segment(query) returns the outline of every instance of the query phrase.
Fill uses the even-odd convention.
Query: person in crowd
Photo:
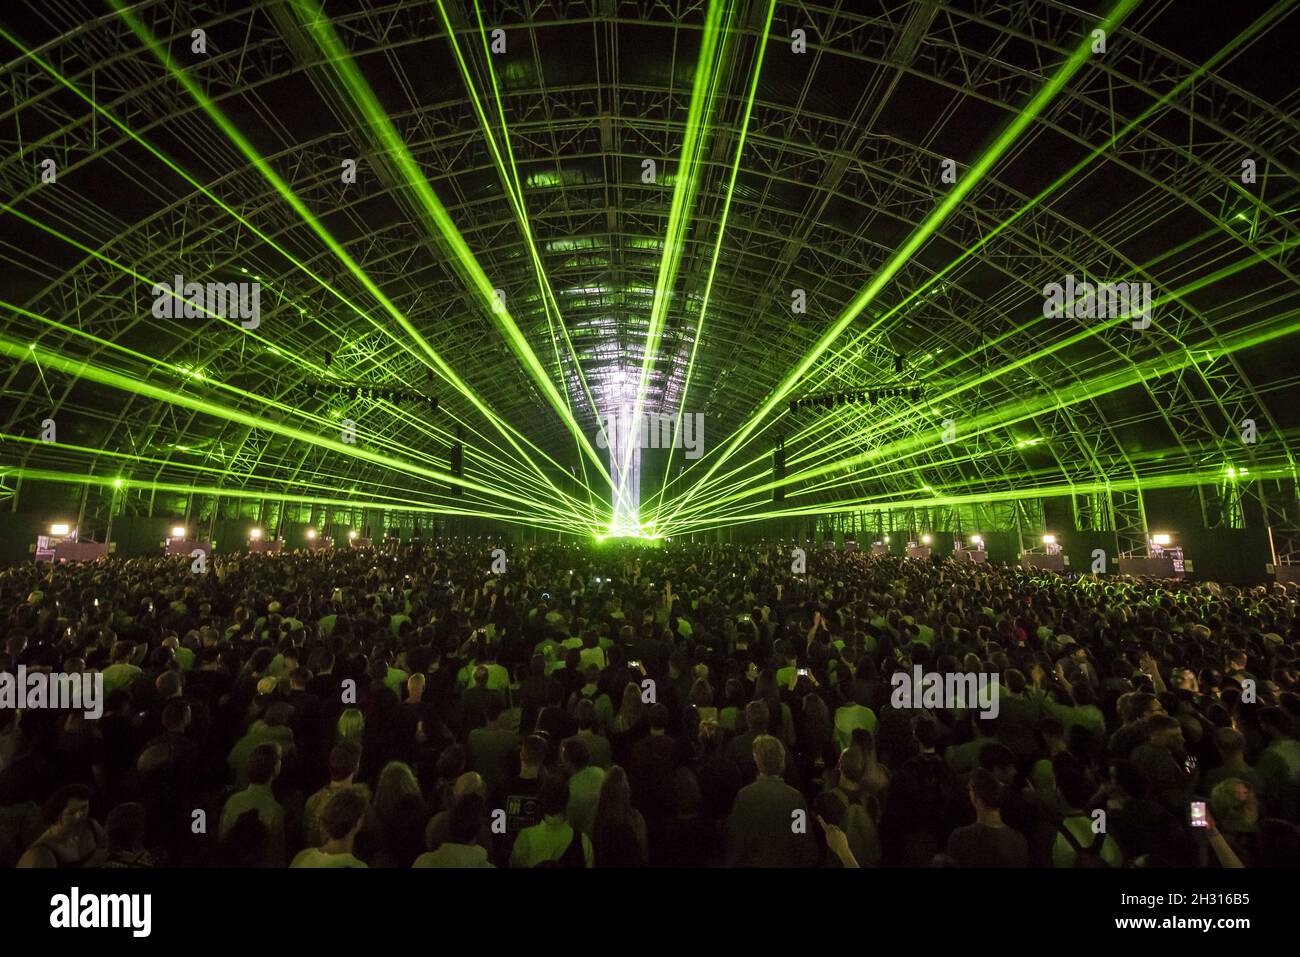
[[[326,836],[324,843],[318,848],[307,848],[298,853],[290,864],[290,868],[366,868],[367,864],[353,855],[354,843],[365,821],[368,802],[367,795],[357,786],[338,789],[330,796],[321,813],[322,826]]]
[[[566,867],[592,867],[594,860],[593,847],[590,839],[568,823],[566,816],[569,794],[567,781],[559,774],[548,774],[541,789],[540,800],[541,822],[522,830],[516,838],[510,857],[510,866],[527,868],[545,865],[556,865]]]
[[[1061,576],[1004,565],[912,560],[832,549],[809,552],[805,576],[788,575],[789,557],[773,544],[510,544],[508,572],[483,584],[481,540],[447,538],[410,545],[215,556],[201,586],[181,555],[0,568],[0,671],[21,664],[103,676],[103,716],[45,710],[0,711],[0,860],[25,867],[274,866],[354,860],[378,867],[434,866],[1012,866],[1269,867],[1294,859],[1300,815],[1300,616],[1297,586]],[[996,714],[984,716],[965,699],[898,703],[892,688],[914,669],[999,677]],[[1191,827],[1188,802],[1204,800],[1213,826]],[[196,811],[214,825],[194,830]]]
[[[471,792],[465,795],[454,804],[448,815],[447,840],[440,843],[436,850],[426,852],[417,857],[413,865],[416,868],[491,868],[495,866],[489,859],[488,850],[478,839],[486,817],[486,805],[481,794]]]
[[[728,824],[727,867],[789,867],[812,866],[816,858],[816,850],[808,825],[809,809],[803,795],[784,781],[786,754],[784,745],[772,735],[762,734],[753,739],[752,750],[757,779],[738,792]]]
[[[982,768],[976,768],[969,777],[968,793],[977,818],[974,823],[953,829],[947,844],[947,856],[959,867],[1027,867],[1029,862],[1028,845],[1023,835],[1006,825],[1001,816],[1001,807],[1005,797],[1005,789],[992,772]]]

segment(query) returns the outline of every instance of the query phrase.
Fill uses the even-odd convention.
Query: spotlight
[[[1171,536],[1166,533],[1159,533],[1152,536],[1152,542],[1159,546],[1168,546],[1171,542]]]
[[[264,531],[259,527],[255,527],[249,530],[249,539],[255,541],[261,539]]]
[[[348,536],[350,540],[356,540],[359,534],[357,530],[349,530]]]
[[[889,544],[891,540],[890,536],[889,535],[885,535],[883,539],[883,540],[885,544]]]
[[[55,523],[50,525],[49,534],[56,536],[69,534],[70,526],[66,523]]]
[[[977,547],[981,547],[983,544],[983,540],[981,536],[977,534],[970,536],[970,542]]]
[[[1042,543],[1045,545],[1051,545],[1056,544],[1056,536],[1052,534],[1044,534],[1042,537]]]
[[[316,530],[312,528],[308,528],[306,532],[306,538],[309,540],[315,540],[317,536]]]
[[[921,540],[922,544],[927,545],[931,544],[932,538],[928,533],[921,536]]]
[[[177,539],[185,539],[187,532],[186,528],[181,526],[171,528],[171,537]]]

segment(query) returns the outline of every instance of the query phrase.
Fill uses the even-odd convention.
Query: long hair
[[[607,773],[601,787],[592,827],[592,841],[596,867],[636,867],[644,863],[641,836],[640,819],[631,802],[631,790],[624,770],[618,765],[613,765]]]
[[[640,688],[637,684],[629,682],[625,687],[618,715],[623,731],[629,730],[641,722],[646,714]]]
[[[410,796],[421,797],[418,781],[409,765],[400,761],[389,761],[382,770],[377,781],[375,800],[376,813],[381,820],[388,820],[401,800]]]
[[[361,746],[365,728],[365,718],[363,712],[356,708],[347,708],[341,713],[337,723],[337,743],[346,742]]]
[[[626,826],[630,828],[634,826],[635,815],[631,800],[631,790],[626,773],[621,766],[614,764],[607,771],[600,789],[593,827],[594,832],[606,827]]]

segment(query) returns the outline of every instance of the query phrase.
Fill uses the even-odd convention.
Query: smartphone
[[[1193,801],[1189,803],[1189,818],[1191,827],[1204,828],[1208,828],[1208,822],[1206,804],[1204,801]]]
[[[642,667],[642,662],[638,660],[629,660],[627,663],[627,667],[630,669],[635,669],[640,670]]]
[[[806,677],[810,675],[810,671],[805,668],[797,669],[797,676]]]

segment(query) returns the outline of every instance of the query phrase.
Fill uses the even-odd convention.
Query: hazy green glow
[[[336,507],[486,518],[530,526],[538,524],[571,533],[579,532],[574,526],[536,517],[522,517],[513,513],[495,513],[453,507],[406,505],[386,500],[365,500],[301,495],[260,490],[233,489],[223,486],[201,486],[89,475],[53,470],[0,467],[0,476],[12,477],[27,481],[45,481],[76,485],[109,486],[120,489],[167,492],[185,495],[202,495],[214,497],[251,500],[265,500]]]
[[[411,338],[440,374],[498,429],[524,461],[528,462],[547,484],[554,486],[550,479],[515,440],[512,430],[493,413],[432,347],[302,202],[293,191],[185,71],[177,67],[171,57],[122,0],[108,0],[114,9],[208,115],[319,238]]]
[[[814,392],[836,374],[831,362],[852,363],[857,356],[849,354],[880,325],[926,294],[948,274],[990,242],[1004,230],[1051,195],[1097,159],[1110,155],[1113,145],[1141,125],[1155,112],[1171,102],[1205,73],[1258,34],[1288,9],[1289,3],[1279,2],[1186,77],[1068,170],[1006,220],[984,235],[977,242],[855,337],[853,342],[840,350],[826,364],[827,372],[813,387]],[[1045,320],[1038,318],[985,344],[979,349],[950,360],[930,373],[935,376],[1023,332]],[[828,417],[804,428],[788,442],[793,443],[818,431],[826,431],[834,427],[835,417]],[[1146,269],[1165,258],[1171,258],[1179,252],[1179,246],[1159,254],[1147,264]],[[1188,248],[1202,238],[1222,229],[1217,225],[1180,246]],[[761,460],[761,456],[731,471],[728,475],[738,474]],[[707,477],[690,491],[695,496],[710,484]],[[1231,188],[1244,194],[1242,186],[1229,176],[1226,181]],[[685,478],[698,462],[688,467],[683,474],[669,484]],[[892,416],[883,424],[891,425],[897,421],[898,416]]]
[[[680,431],[693,377],[695,361],[705,325],[705,318],[711,299],[712,291],[740,168],[740,164],[757,93],[757,88],[766,50],[766,44],[775,9],[775,0],[769,0],[766,16],[755,50],[755,61],[744,106],[730,173],[703,295],[697,319],[683,385],[675,428]],[[670,446],[665,462],[664,472],[653,513],[657,519],[668,485],[675,447]]]
[[[957,182],[928,217],[915,230],[807,354],[800,361],[729,443],[705,474],[702,482],[707,482],[776,406],[781,403],[798,382],[890,281],[919,248],[924,245],[966,196],[1091,57],[1091,36],[1087,34],[1064,64],[1000,134],[995,141]],[[1120,0],[1099,26],[1109,33],[1137,6],[1138,0]],[[678,512],[701,486],[697,482],[682,498]]]
[[[598,472],[613,484],[605,467],[573,417],[564,398],[560,395],[506,306],[497,299],[494,285],[479,265],[468,245],[424,176],[392,122],[368,85],[317,3],[306,0],[292,0],[295,12],[357,104],[402,174],[413,194],[453,255],[461,273],[471,287],[478,291],[489,313],[494,316],[504,332],[509,345],[573,435],[583,453],[594,463]]]
[[[426,468],[386,456],[221,405],[153,385],[110,370],[29,345],[25,346],[0,335],[0,354],[24,362],[36,362],[69,374],[158,401],[169,403],[318,446],[379,465],[440,482],[458,485],[466,489],[512,502],[523,511],[537,511],[572,520],[572,516],[562,510],[435,469]]]
[[[282,255],[295,267],[388,338],[400,343],[389,330],[358,307],[339,291],[208,189],[143,137],[139,135],[36,54],[0,26],[0,34],[64,87],[85,102],[101,116],[129,137],[274,250]],[[15,211],[6,205],[5,209],[82,250],[134,276],[144,282],[148,280],[101,255],[98,251],[89,249],[51,228]],[[448,411],[449,416],[469,429],[471,434],[496,447],[475,428]],[[301,357],[297,357],[300,364],[310,366],[317,375],[323,374],[323,370]],[[253,338],[266,343],[264,339],[234,323],[227,323]],[[514,467],[495,459],[495,466],[514,472]],[[543,493],[548,495],[561,491],[553,487]],[[402,413],[406,421],[418,421]],[[481,454],[476,451],[467,450],[467,454]],[[526,458],[527,463],[537,469],[531,460]],[[275,351],[275,346],[267,345],[268,350]],[[212,316],[222,321],[224,317]],[[202,380],[201,374],[194,377]]]
[[[684,239],[698,190],[698,159],[710,125],[712,100],[716,91],[722,60],[718,47],[727,32],[720,24],[725,7],[726,25],[730,24],[734,10],[731,2],[710,3],[707,11],[683,139],[678,177],[674,183],[663,253],[658,271],[646,335],[643,359],[630,422],[640,423],[644,410],[645,398],[685,243]],[[635,443],[628,442],[620,471],[620,486],[615,493],[615,515],[621,514],[618,504],[626,498],[626,482]]]

